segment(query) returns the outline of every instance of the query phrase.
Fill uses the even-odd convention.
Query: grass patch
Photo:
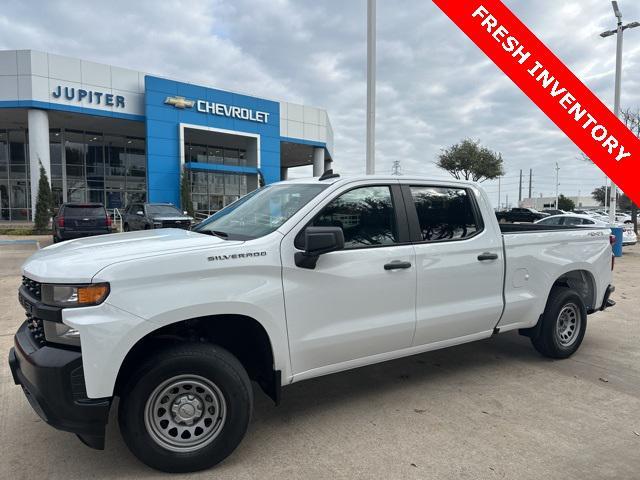
[[[35,235],[49,235],[53,233],[50,231],[36,231],[32,228],[0,228],[0,235],[14,235],[18,236]]]

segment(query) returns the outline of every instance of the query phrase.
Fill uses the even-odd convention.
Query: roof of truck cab
[[[333,177],[322,180],[317,177],[308,177],[286,180],[277,183],[284,184],[298,184],[302,183],[307,184],[342,184],[351,183],[357,181],[390,182],[402,181],[403,183],[420,182],[431,182],[436,185],[474,186],[478,184],[471,181],[465,181],[453,179],[441,178],[436,178],[425,176],[413,176],[373,175],[350,175],[346,176]]]

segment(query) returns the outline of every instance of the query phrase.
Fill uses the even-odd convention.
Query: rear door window
[[[67,205],[65,208],[64,215],[65,217],[74,218],[87,218],[104,217],[106,214],[104,207],[92,206],[75,206]]]
[[[410,186],[411,195],[417,212],[422,240],[428,242],[463,239],[471,237],[482,230],[482,223],[477,215],[472,201],[467,190],[463,188],[424,186]]]

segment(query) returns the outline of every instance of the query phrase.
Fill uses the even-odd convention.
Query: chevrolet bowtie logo
[[[181,109],[188,108],[192,108],[195,102],[184,97],[180,96],[170,96],[165,99],[164,103],[175,107]]]

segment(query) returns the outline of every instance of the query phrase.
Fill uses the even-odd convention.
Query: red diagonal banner
[[[640,140],[530,31],[500,0],[432,0],[583,152],[636,203],[640,206]]]

